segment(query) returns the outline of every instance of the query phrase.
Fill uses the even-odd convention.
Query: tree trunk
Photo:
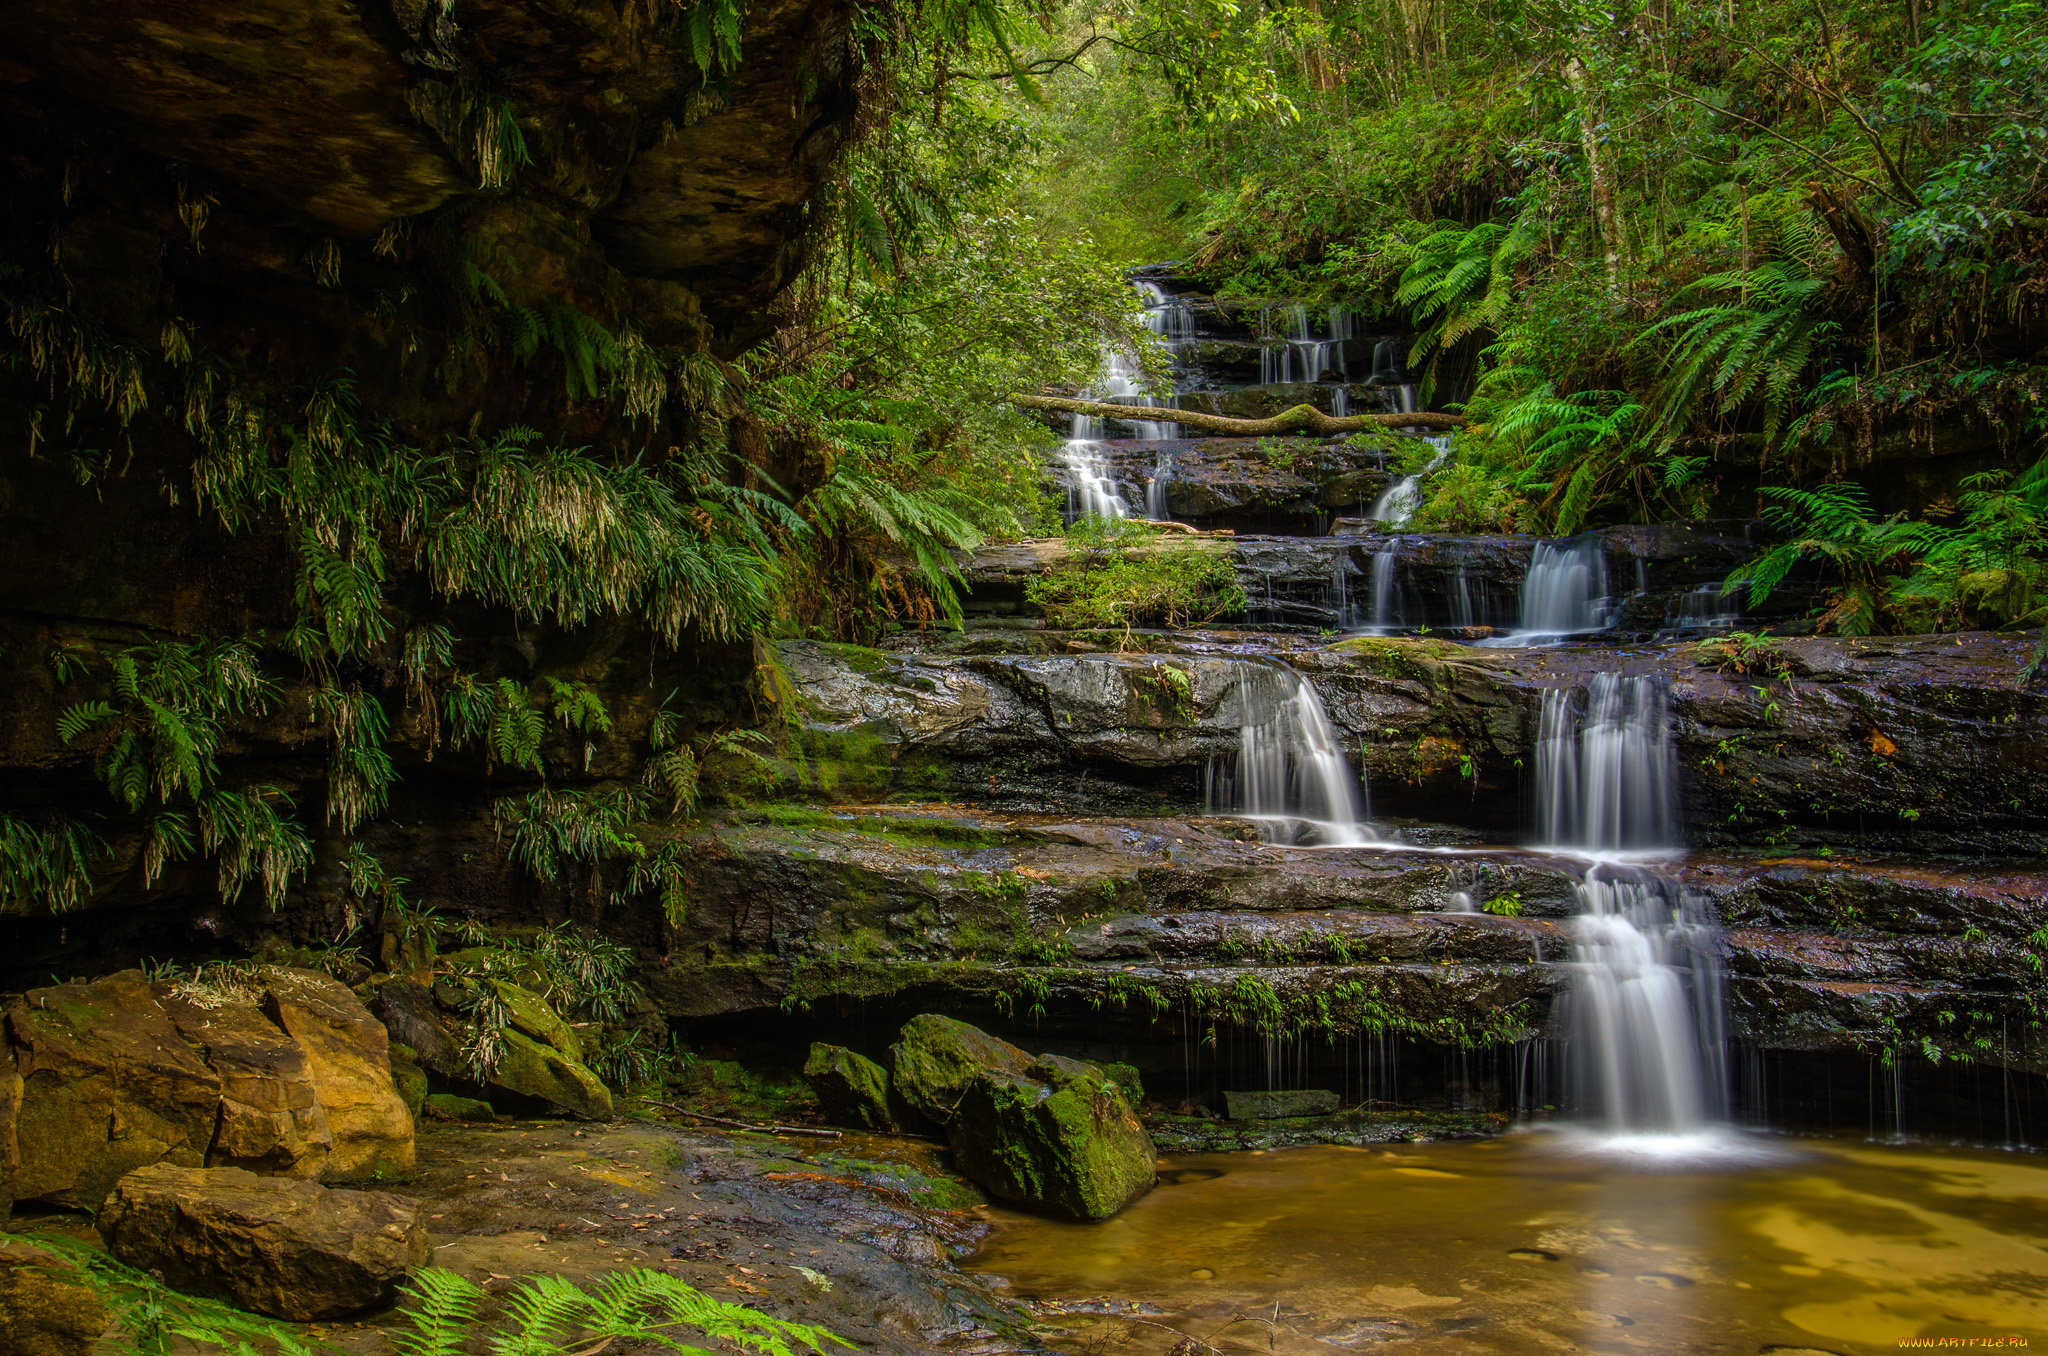
[[[1008,398],[1010,403],[1023,408],[1058,411],[1129,420],[1171,422],[1217,434],[1254,437],[1292,433],[1329,434],[1415,427],[1446,431],[1464,426],[1463,416],[1430,412],[1369,414],[1335,417],[1303,403],[1268,419],[1247,419],[1159,407],[1116,404],[1058,397],[1015,395]]]
[[[1564,74],[1577,102],[1583,152],[1587,161],[1592,201],[1604,248],[1610,294],[1618,299],[1623,293],[1623,262],[1625,247],[1617,188],[1598,134],[1600,116],[1586,68],[1574,55],[1564,63]]]

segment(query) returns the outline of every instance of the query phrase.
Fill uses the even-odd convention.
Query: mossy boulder
[[[437,1119],[461,1122],[491,1123],[498,1119],[497,1114],[488,1102],[453,1094],[442,1093],[428,1095],[424,1100],[424,1113]]]
[[[893,1065],[892,1086],[910,1108],[941,1126],[951,1123],[956,1105],[971,1084],[985,1074],[1004,1073],[1020,1075],[1032,1064],[1032,1057],[1023,1050],[955,1019],[934,1014],[921,1014],[904,1025],[892,1050]]]
[[[581,1042],[569,1023],[560,1016],[544,998],[530,990],[501,980],[490,980],[491,985],[504,1007],[512,1026],[551,1046],[567,1058],[580,1063],[584,1057]]]
[[[544,1100],[587,1119],[604,1121],[614,1118],[613,1096],[600,1079],[582,1063],[510,1026],[500,1032],[502,1054],[488,1080],[494,1085],[519,1094]]]
[[[817,1096],[823,1114],[829,1123],[878,1130],[899,1129],[897,1119],[890,1110],[889,1075],[881,1066],[854,1051],[822,1042],[813,1044],[802,1075]]]
[[[1156,1173],[1156,1153],[1150,1137],[1135,1117],[1120,1088],[1098,1066],[1047,1054],[1019,1073],[997,1070],[983,1072],[964,1089],[947,1130],[959,1171],[1000,1199],[1031,1209],[1084,1221],[1106,1220],[1152,1187]]]

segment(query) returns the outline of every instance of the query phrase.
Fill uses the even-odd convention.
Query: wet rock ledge
[[[1257,633],[1075,637],[1046,632],[970,632],[947,653],[784,642],[779,659],[801,704],[802,762],[785,768],[791,790],[849,800],[948,799],[1006,812],[1073,815],[1178,813],[1202,805],[1205,764],[1237,748],[1239,668],[1276,649],[1316,687],[1355,764],[1366,772],[1376,817],[1460,823],[1510,842],[1526,834],[1543,695],[1607,672],[1661,677],[1670,693],[1688,841],[1697,847],[1803,845],[1841,850],[2037,855],[2048,845],[2038,828],[2048,811],[2048,696],[2018,688],[2031,637],[1981,634],[1915,638],[1789,638],[1748,668],[1694,642],[1491,650],[1423,637],[1358,637],[1315,648],[1270,645]],[[1107,651],[1118,643],[1147,647],[1137,654]]]

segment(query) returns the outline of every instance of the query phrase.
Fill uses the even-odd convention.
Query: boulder
[[[439,1004],[427,986],[408,979],[395,979],[382,984],[370,1004],[370,1010],[387,1029],[389,1039],[412,1050],[415,1063],[445,1076],[457,1076],[462,1064],[458,1043],[450,1034]]]
[[[265,1175],[317,1179],[328,1163],[334,1141],[325,1112],[317,1098],[305,1050],[260,1011],[240,1004],[205,1007],[158,986],[159,1001],[181,1036],[201,1053],[220,1081],[218,1128],[206,1156],[206,1165],[241,1167]]]
[[[1033,1209],[1089,1222],[1110,1217],[1152,1186],[1156,1173],[1156,1150],[1117,1086],[1097,1066],[1048,1054],[1031,1063],[1022,1073],[986,1069],[970,1083],[956,1105],[947,1133],[960,1172],[996,1197]]]
[[[500,1031],[501,1055],[489,1078],[491,1084],[522,1095],[541,1099],[588,1119],[604,1121],[612,1119],[615,1113],[610,1091],[590,1069],[551,1046],[542,1044],[512,1026]]]
[[[111,1323],[111,1314],[96,1292],[75,1277],[73,1265],[66,1259],[18,1238],[0,1245],[0,1351],[10,1356],[90,1356]]]
[[[221,1099],[221,1079],[185,1044],[140,971],[130,970],[94,981],[31,990],[8,1011],[6,1021],[22,1089],[14,1130],[19,1154],[13,1197],[94,1210],[123,1173],[165,1159],[198,1167],[213,1140]]]
[[[349,1182],[389,1180],[409,1176],[414,1166],[414,1121],[393,1081],[387,1029],[366,1010],[356,995],[331,977],[310,970],[265,967],[264,1013],[304,1050],[314,1094],[327,1119],[333,1142],[323,1180]]]
[[[398,1282],[432,1256],[417,1204],[386,1193],[327,1188],[311,1182],[260,1177],[238,1168],[197,1169],[160,1164],[129,1173],[118,1182],[101,1209],[97,1227],[111,1254],[130,1266],[158,1275],[174,1289],[222,1298],[243,1308],[295,1322],[328,1318],[394,1302]]]
[[[824,1115],[829,1123],[878,1130],[892,1130],[900,1127],[890,1108],[888,1073],[879,1065],[856,1052],[826,1043],[813,1043],[802,1075],[817,1096]]]
[[[572,1061],[581,1062],[584,1056],[579,1038],[571,1027],[544,998],[528,989],[500,980],[489,980],[489,984],[498,996],[511,1020],[511,1025],[531,1036],[548,1044]]]
[[[970,1084],[982,1074],[998,1072],[1021,1074],[1031,1063],[1031,1056],[1021,1049],[953,1018],[923,1013],[905,1024],[891,1052],[894,1068],[892,1079],[895,1090],[912,1109],[943,1127],[952,1120],[954,1108]]]
[[[1336,1093],[1325,1090],[1292,1090],[1288,1091],[1231,1091],[1223,1093],[1228,1118],[1234,1120],[1250,1120],[1325,1115],[1335,1112],[1341,1101]]]
[[[440,1093],[427,1096],[424,1100],[424,1113],[437,1119],[462,1122],[492,1123],[499,1118],[488,1102],[452,1094]]]

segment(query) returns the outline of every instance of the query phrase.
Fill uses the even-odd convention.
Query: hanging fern
[[[90,862],[108,855],[108,846],[96,833],[74,819],[56,815],[39,827],[27,820],[0,814],[0,914],[61,913],[78,907],[90,897],[92,889]]]

